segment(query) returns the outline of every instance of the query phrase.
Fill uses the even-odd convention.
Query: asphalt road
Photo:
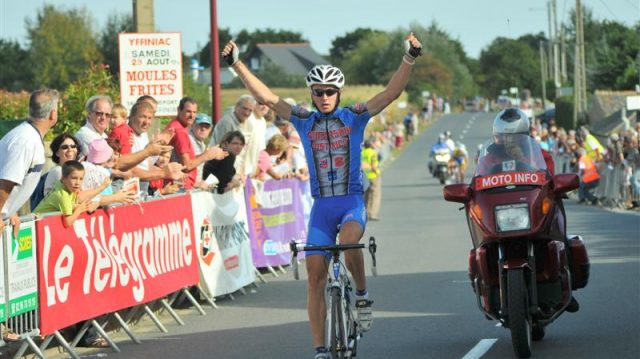
[[[451,114],[435,123],[406,149],[383,174],[383,201],[380,221],[369,223],[365,236],[374,235],[378,243],[378,277],[367,277],[376,317],[372,330],[365,335],[359,346],[358,358],[477,358],[481,356],[470,352],[478,344],[486,350],[482,358],[514,358],[508,331],[485,319],[478,309],[467,276],[467,253],[471,246],[464,216],[457,204],[445,202],[442,197],[442,187],[427,174],[427,151],[440,132],[449,129],[466,144],[472,158],[478,145],[490,136],[492,114]],[[547,329],[544,341],[533,343],[533,358],[640,358],[640,214],[616,212],[566,202],[569,232],[583,234],[591,260],[591,278],[588,287],[575,293],[582,309],[575,314],[565,313]],[[166,315],[162,318],[170,333],[161,334],[147,322],[134,329],[144,341],[139,346],[117,335],[122,353],[102,351],[100,355],[116,358],[292,358],[313,358],[305,307],[305,281],[293,281],[291,272],[276,278],[267,276],[269,281],[245,296],[237,295],[236,300],[221,300],[219,310],[207,309],[208,314],[202,317],[191,311],[180,311],[188,325],[179,327]]]

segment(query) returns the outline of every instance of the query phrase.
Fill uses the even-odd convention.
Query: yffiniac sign
[[[147,95],[153,96],[158,102],[156,116],[170,116],[176,114],[179,101],[182,97],[183,92],[182,83],[181,33],[121,33],[119,39],[120,83],[122,104],[130,110],[134,103],[140,96]]]

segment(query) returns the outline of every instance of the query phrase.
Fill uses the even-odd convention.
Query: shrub
[[[29,93],[23,91],[18,93],[14,93],[4,90],[0,90],[0,120],[9,120],[24,119],[28,117],[28,111]]]

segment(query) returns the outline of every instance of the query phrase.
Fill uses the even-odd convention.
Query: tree
[[[53,5],[45,5],[42,9],[38,11],[35,22],[27,20],[27,30],[30,43],[30,58],[36,87],[44,86],[61,89],[65,88],[68,84],[80,78],[92,63],[96,63],[102,60],[91,26],[92,21],[86,9],[73,9],[65,11],[57,10]]]
[[[211,66],[211,43],[209,40],[206,45],[201,49],[198,56],[200,65],[206,68]],[[228,41],[232,39],[232,37],[229,28],[218,29],[218,39],[221,52],[224,45],[225,46]]]
[[[499,37],[494,40],[486,49],[482,50],[480,57],[480,68],[485,77],[481,84],[486,96],[493,97],[499,95],[501,90],[512,87],[516,87],[520,89],[529,89],[536,94],[540,93],[540,82],[539,77],[540,71],[539,54],[533,50],[525,43],[521,41]]]
[[[2,71],[0,71],[0,88],[6,89],[10,91],[17,91],[30,88],[32,74],[30,70],[28,51],[24,49],[15,41],[0,39],[0,64],[2,64]]]
[[[117,77],[119,73],[119,33],[133,32],[133,20],[131,15],[127,14],[120,14],[114,13],[108,17],[106,26],[100,34],[99,45],[100,50],[104,58],[104,62],[107,66],[112,76]]]
[[[357,29],[344,35],[345,36],[336,37],[332,42],[332,46],[330,50],[330,61],[337,66],[341,66],[345,59],[349,57],[352,51],[355,50],[359,42],[363,39],[368,37],[372,34],[383,34],[384,32],[367,28],[357,28]]]

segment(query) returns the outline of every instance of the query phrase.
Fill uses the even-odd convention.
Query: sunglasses
[[[110,118],[112,117],[112,114],[110,113],[95,111],[92,112],[98,117],[100,117],[104,116]]]
[[[340,91],[337,89],[331,88],[327,88],[329,89],[312,89],[312,94],[317,97],[323,97],[326,93],[327,97],[330,97],[334,95]]]
[[[73,144],[64,144],[59,147],[59,148],[63,150],[74,149],[78,148],[77,147],[77,145]]]

